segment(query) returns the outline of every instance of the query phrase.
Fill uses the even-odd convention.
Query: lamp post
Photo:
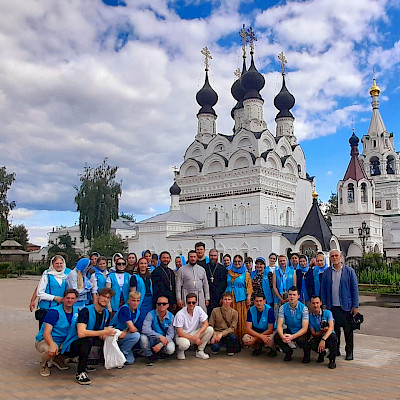
[[[366,243],[366,242],[370,236],[370,229],[367,225],[365,221],[363,221],[361,226],[358,230],[359,239],[360,239],[362,246],[362,252],[363,256],[365,255]]]

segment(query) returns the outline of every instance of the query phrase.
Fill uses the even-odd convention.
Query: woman
[[[262,286],[266,301],[271,307],[273,307],[274,301],[273,280],[273,276],[275,272],[276,267],[277,255],[276,253],[271,253],[268,258],[269,263],[268,267],[265,268],[263,278]]]
[[[126,270],[125,271],[132,275],[132,274],[136,273],[137,269],[137,257],[135,253],[133,252],[128,254]]]
[[[314,280],[314,289],[315,295],[320,296],[320,290],[323,272],[328,268],[325,257],[323,253],[318,253],[315,259],[316,261],[316,265],[313,270]]]
[[[314,294],[314,281],[313,270],[309,266],[308,258],[303,254],[299,256],[299,266],[296,271],[298,288],[300,293],[300,301],[307,305],[308,309],[310,305],[311,298]]]
[[[71,271],[67,277],[67,289],[74,289],[78,291],[79,295],[78,301],[75,304],[78,309],[79,310],[88,305],[91,298],[90,296],[92,285],[87,275],[89,264],[90,266],[90,260],[87,258],[81,258],[77,263],[75,268]]]
[[[110,287],[114,290],[115,294],[111,299],[110,304],[110,312],[114,315],[119,309],[123,305],[127,302],[129,295],[129,287],[130,273],[125,272],[126,266],[126,261],[122,257],[117,259],[115,266],[116,267],[115,271],[110,272],[107,279],[106,287]]]
[[[228,254],[225,254],[223,257],[223,263],[227,270],[229,270],[233,265],[231,258],[232,257]]]
[[[232,293],[233,300],[232,304],[232,308],[238,311],[238,324],[235,332],[238,338],[242,338],[245,332],[247,315],[251,302],[251,297],[253,290],[251,279],[246,267],[243,262],[243,257],[239,254],[234,256],[232,268],[228,270],[227,283],[227,292]]]
[[[117,262],[119,258],[123,258],[123,255],[120,253],[114,253],[111,260],[112,265],[110,269],[110,273],[111,272],[116,270],[116,262]]]
[[[256,295],[263,292],[263,283],[265,264],[265,259],[262,257],[258,257],[255,262],[255,266],[256,274],[252,279],[253,292],[251,298],[251,305],[254,305],[254,299]]]
[[[153,287],[150,273],[148,267],[147,261],[144,257],[139,259],[138,264],[138,269],[137,274],[133,275],[130,280],[130,288],[131,292],[137,292],[141,293],[139,308],[140,314],[135,324],[138,330],[141,331],[144,320],[146,317],[148,312],[152,310],[153,300]]]
[[[96,261],[96,265],[94,268],[94,272],[91,276],[90,280],[92,285],[92,289],[93,303],[95,304],[97,303],[98,291],[107,286],[106,285],[108,275],[107,266],[107,261],[106,257],[99,256]]]
[[[55,308],[61,303],[66,287],[66,279],[67,277],[65,273],[66,265],[64,258],[60,255],[56,255],[51,259],[49,269],[43,272],[42,276],[37,288],[37,297],[39,298],[38,309],[35,313],[35,316],[39,323],[39,330],[41,327],[48,309]]]

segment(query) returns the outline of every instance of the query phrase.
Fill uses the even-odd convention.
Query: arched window
[[[380,163],[379,159],[376,157],[372,157],[370,160],[370,170],[371,176],[381,175]]]
[[[367,190],[366,183],[362,183],[361,186],[361,202],[367,202]]]
[[[215,227],[218,227],[218,211],[215,211]]]
[[[354,201],[354,186],[351,182],[348,186],[348,203],[353,203]]]
[[[386,170],[387,174],[395,174],[395,173],[394,156],[389,156],[387,157],[387,161]]]

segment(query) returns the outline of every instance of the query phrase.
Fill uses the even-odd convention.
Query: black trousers
[[[300,336],[293,340],[299,347],[303,349],[304,355],[305,356],[310,355],[311,350],[308,346],[307,348],[307,343],[309,338],[309,334],[308,332]],[[275,344],[279,346],[285,354],[292,354],[293,351],[290,346],[286,343],[284,343],[282,339],[278,333],[276,334],[275,335],[274,340]],[[292,334],[293,333],[289,330],[291,329],[284,329],[283,332],[288,334]]]
[[[77,369],[77,373],[85,372],[88,361],[89,354],[93,346],[103,346],[104,342],[98,337],[87,337],[78,339],[71,343],[70,350],[64,354],[72,358],[77,356],[79,357]]]
[[[350,311],[345,311],[339,306],[332,306],[331,310],[334,320],[334,329],[337,336],[337,341],[338,349],[340,349],[340,344],[341,328],[343,328],[345,341],[346,344],[345,349],[346,353],[350,353],[353,352],[354,345],[353,332],[351,321],[352,315]]]
[[[328,355],[329,360],[331,360],[335,361],[336,356],[337,352],[337,337],[335,333],[331,333],[329,337],[326,339],[325,344],[325,348],[330,350],[329,351],[329,357]],[[307,348],[308,347],[316,352],[318,352],[318,347],[321,341],[322,337],[323,336],[319,337],[312,337],[307,344]]]
[[[212,351],[216,352],[220,352],[221,347],[225,345],[227,349],[227,353],[236,353],[240,351],[240,345],[236,335],[234,333],[230,333],[226,336],[221,338],[220,342],[212,344],[211,347]]]

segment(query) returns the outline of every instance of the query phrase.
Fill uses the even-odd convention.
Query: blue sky
[[[0,61],[0,105],[2,164],[18,176],[8,196],[18,204],[12,218],[13,224],[24,223],[29,229],[31,241],[44,245],[47,239],[46,233],[54,226],[69,225],[78,220],[73,199],[84,164],[97,165],[107,156],[111,164],[119,166],[118,178],[124,182],[120,209],[141,219],[169,209],[169,189],[173,178],[171,166],[181,164],[185,150],[194,138],[197,128],[195,95],[204,82],[204,67],[200,50],[207,45],[212,53],[210,81],[220,98],[216,106],[218,132],[230,134],[233,123],[229,113],[235,103],[230,93],[234,70],[242,65],[239,33],[242,23],[253,27],[258,38],[255,51],[256,67],[265,75],[266,85],[261,93],[264,99],[264,116],[271,132],[275,131],[273,99],[280,89],[281,77],[277,54],[284,50],[287,58],[287,86],[295,97],[295,133],[306,155],[307,172],[315,177],[320,198],[325,202],[345,172],[349,158],[348,140],[354,123],[356,134],[360,137],[367,132],[371,112],[369,91],[374,70],[381,93],[380,110],[388,131],[395,133],[395,149],[400,149],[399,119],[397,114],[400,104],[400,87],[398,79],[400,63],[400,9],[396,0],[349,0],[267,1],[235,0],[215,1],[115,0],[93,1],[90,8],[83,2],[32,1],[28,8],[23,0],[0,3],[0,38],[5,56]]]

